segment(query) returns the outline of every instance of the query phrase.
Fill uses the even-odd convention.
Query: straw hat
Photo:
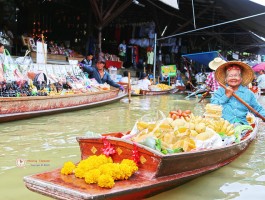
[[[217,58],[213,58],[215,59],[213,60],[209,63],[209,68],[215,71],[219,66],[225,63],[226,63],[226,61],[219,57],[215,57]]]
[[[247,84],[251,83],[254,78],[254,72],[250,66],[242,62],[238,61],[230,61],[228,62],[227,62],[218,67],[216,71],[215,72],[215,79],[219,82],[225,84],[226,72],[227,68],[233,65],[236,65],[240,67],[241,68],[242,82],[241,84],[244,86],[249,85]]]

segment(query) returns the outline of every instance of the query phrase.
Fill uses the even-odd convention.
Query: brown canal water
[[[45,200],[49,198],[28,190],[23,183],[23,177],[29,175],[51,170],[62,167],[63,163],[70,160],[76,163],[80,160],[80,155],[79,146],[76,140],[76,136],[82,136],[89,132],[101,133],[131,130],[137,119],[146,114],[160,110],[166,114],[171,110],[178,109],[191,109],[195,115],[202,115],[204,111],[204,107],[207,102],[197,103],[198,99],[192,98],[186,101],[182,95],[166,95],[159,96],[133,97],[130,105],[126,98],[117,103],[85,110],[54,115],[0,124],[0,190],[1,200]],[[183,185],[171,190],[149,198],[151,200],[158,200],[162,199],[173,200],[177,199],[186,200],[194,199],[197,200],[219,200],[234,199],[247,200],[251,199],[256,200],[265,200],[265,132],[264,123],[261,123],[260,129],[257,138],[243,154],[230,164],[206,175],[200,177]],[[27,160],[24,167],[18,167],[16,161],[19,159]],[[265,97],[260,97],[259,99],[265,108]]]

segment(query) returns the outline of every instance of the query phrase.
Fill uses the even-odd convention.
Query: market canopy
[[[192,54],[186,54],[182,55],[182,56],[191,60],[199,63],[206,66],[207,68],[209,63],[209,62],[213,60],[213,59],[217,57],[222,57],[220,58],[224,59],[222,55],[217,51],[213,51],[209,52],[205,52]]]

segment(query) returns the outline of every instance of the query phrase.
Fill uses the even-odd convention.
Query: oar
[[[198,103],[199,103],[206,98],[206,97],[210,92],[210,90],[206,90],[208,91],[202,95],[202,97]]]
[[[130,82],[131,78],[131,75],[129,71],[128,74],[128,94],[129,104],[131,101],[131,80]]]
[[[265,121],[265,118],[261,115],[253,108],[244,101],[238,96],[234,93],[232,95],[240,102],[244,105],[251,111],[259,117],[264,121]],[[219,82],[220,86],[222,86],[225,90],[226,88],[226,86],[222,83]]]

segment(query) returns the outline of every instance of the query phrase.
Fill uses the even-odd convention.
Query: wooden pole
[[[233,92],[233,96],[240,102],[244,105],[251,111],[256,115],[262,119],[264,122],[265,120],[265,118],[261,115],[253,108],[244,101],[238,96],[234,93]],[[226,86],[222,83],[219,82],[220,86],[222,86],[225,90],[226,88]]]
[[[129,71],[128,74],[128,94],[129,104],[131,101],[131,80],[130,82],[131,78],[131,75]]]

